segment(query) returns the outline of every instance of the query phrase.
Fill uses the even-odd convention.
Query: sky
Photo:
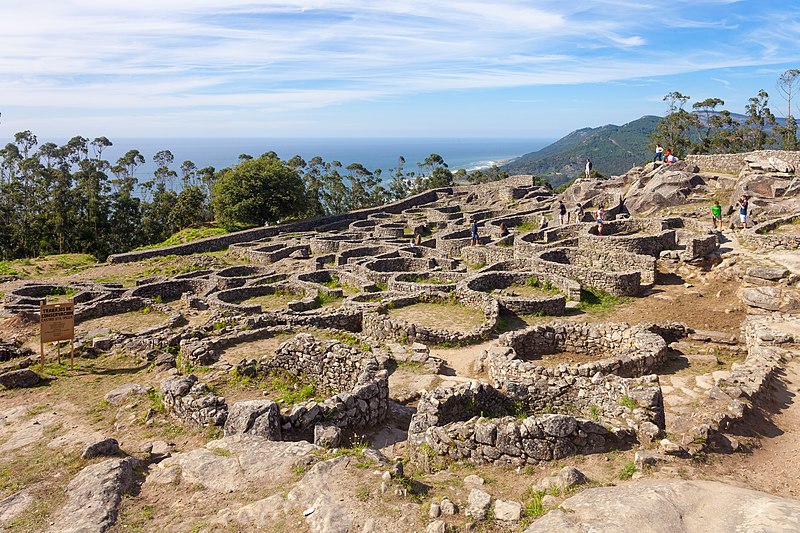
[[[629,122],[647,114],[665,114],[664,94],[677,90],[696,101],[718,96],[732,112],[743,112],[748,99],[764,88],[777,117],[786,116],[786,104],[775,89],[778,76],[788,68],[800,68],[800,0],[544,0],[479,2],[475,0],[250,0],[40,0],[16,2],[4,1],[0,45],[0,139],[11,139],[15,132],[30,129],[40,137],[91,137],[332,137],[557,138],[577,128]]]

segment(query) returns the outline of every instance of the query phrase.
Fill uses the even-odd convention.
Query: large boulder
[[[26,368],[27,369],[14,370],[0,375],[0,385],[6,389],[27,388],[33,387],[39,384],[42,380],[38,373]]]
[[[684,204],[691,193],[701,186],[705,184],[704,180],[695,174],[670,167],[662,167],[634,182],[628,190],[624,199],[625,206],[631,213],[646,215],[651,214],[666,207]]]
[[[617,486],[588,489],[564,501],[560,507],[534,522],[524,533],[572,533],[578,531],[591,531],[595,533],[688,533],[711,531],[720,532],[727,531],[785,533],[800,531],[800,501],[783,498],[752,490],[711,481],[653,480],[648,479]]]
[[[279,407],[276,403],[268,400],[237,401],[230,409],[224,427],[225,435],[245,434],[262,437],[272,441],[281,440],[281,420]]]
[[[118,509],[123,494],[133,486],[135,459],[129,457],[122,459],[110,459],[84,468],[68,485],[66,489],[68,499],[66,505],[51,519],[53,524],[47,533],[88,533],[108,531],[116,521]]]

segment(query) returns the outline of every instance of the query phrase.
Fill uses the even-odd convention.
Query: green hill
[[[593,128],[585,128],[574,131],[556,142],[536,152],[526,154],[500,167],[512,174],[531,174],[544,177],[555,187],[571,179],[583,171],[586,158],[591,158],[595,170],[606,176],[622,174],[634,166],[640,165],[652,156],[646,145],[660,118],[656,116],[646,116],[621,126],[609,125]]]

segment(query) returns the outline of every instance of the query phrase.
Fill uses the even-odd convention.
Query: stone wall
[[[228,409],[224,398],[213,394],[206,384],[199,382],[197,377],[192,374],[183,378],[169,379],[163,382],[160,389],[164,406],[167,411],[180,419],[197,426],[223,426],[227,418]]]
[[[745,163],[745,158],[758,159],[777,158],[790,164],[796,168],[800,168],[800,151],[764,150],[751,152],[728,154],[698,155],[687,155],[685,161],[690,165],[696,166],[700,168],[701,172],[707,172],[711,173],[716,172],[734,174],[738,174]]]
[[[750,228],[746,229],[742,234],[747,244],[755,247],[762,251],[783,250],[796,250],[800,249],[800,230],[794,233],[778,233],[773,230],[785,224],[800,224],[800,213],[795,213],[790,215],[762,223]]]
[[[608,254],[590,250],[584,250],[577,248],[557,248],[552,250],[539,253],[538,257],[531,260],[531,269],[578,280],[583,287],[591,287],[618,296],[629,296],[638,295],[642,288],[642,271],[631,271],[631,263],[625,261],[631,257],[623,258],[622,254]],[[620,271],[608,271],[612,268]]]
[[[536,381],[538,375],[548,375],[556,377],[571,376],[592,376],[596,374],[614,374],[626,377],[637,377],[650,373],[665,361],[667,345],[662,337],[640,326],[631,326],[625,323],[585,323],[554,322],[544,325],[534,326],[501,335],[497,342],[499,346],[512,348],[515,352],[508,356],[496,358],[494,371],[490,370],[490,376],[497,381],[512,380]],[[596,357],[596,361],[573,365],[563,364],[550,368],[535,363],[541,355],[556,354],[562,352],[571,352]]]
[[[483,323],[467,332],[462,332],[426,327],[394,318],[389,317],[387,313],[390,308],[412,305],[423,302],[433,302],[450,303],[449,299],[440,293],[420,294],[411,296],[391,298],[380,303],[374,311],[363,312],[363,333],[379,341],[390,340],[402,342],[419,342],[429,344],[440,344],[461,345],[475,343],[487,339],[496,326],[499,315],[499,303],[495,300],[484,296],[479,298],[457,297],[457,301],[465,306],[482,311],[485,318]]]
[[[386,371],[379,368],[379,363],[372,354],[362,353],[359,349],[334,341],[317,340],[310,334],[298,334],[295,338],[281,345],[276,351],[275,357],[261,363],[261,371],[272,369],[282,369],[300,378],[313,382],[319,389],[336,393],[323,403],[311,402],[295,406],[281,418],[283,434],[307,434],[317,424],[328,422],[344,429],[355,429],[373,426],[383,420],[388,409],[388,377]]]
[[[555,275],[526,271],[522,272],[490,272],[479,274],[459,284],[456,290],[458,295],[463,298],[474,292],[484,296],[496,289],[503,289],[515,284],[523,286],[535,279],[540,284],[550,283],[563,293],[533,297],[491,294],[491,297],[497,300],[503,309],[519,314],[532,314],[539,313],[547,315],[564,315],[566,295],[573,300],[580,300],[580,285],[572,280]]]
[[[449,293],[454,291],[458,282],[465,278],[468,274],[464,272],[436,271],[428,271],[430,272],[408,273],[402,273],[396,274],[389,279],[388,286],[390,290],[411,293],[423,292],[426,293],[440,293],[444,292]]]
[[[366,218],[372,214],[385,212],[390,213],[402,213],[405,209],[429,203],[438,199],[438,194],[452,194],[451,188],[429,190],[425,192],[396,202],[373,208],[359,210],[343,214],[324,217],[275,226],[250,229],[215,237],[208,238],[184,244],[112,255],[108,257],[108,263],[118,263],[140,261],[148,258],[172,255],[187,255],[225,249],[233,244],[257,240],[285,233],[316,230],[325,225],[332,225]]]

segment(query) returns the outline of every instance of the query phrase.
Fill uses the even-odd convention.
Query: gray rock
[[[570,416],[554,414],[547,416],[543,422],[543,428],[546,434],[556,437],[566,437],[573,433],[577,428],[577,422],[575,418]]]
[[[53,525],[48,529],[48,533],[76,533],[105,532],[116,523],[118,508],[123,494],[132,488],[134,477],[133,469],[137,462],[134,458],[129,457],[122,459],[110,459],[84,468],[66,487],[67,503],[52,518]]]
[[[661,480],[644,479],[614,487],[604,487],[588,489],[562,502],[561,507],[536,520],[524,533],[571,533],[577,531],[591,531],[595,533],[690,533],[704,531],[787,533],[800,531],[800,501],[775,496],[760,492],[709,481]]]
[[[465,512],[466,515],[478,520],[484,520],[491,504],[491,496],[487,493],[478,489],[472,489],[468,497],[468,503]]]
[[[148,443],[142,446],[141,451],[149,455],[149,460],[156,462],[160,461],[170,456],[174,446],[164,441],[159,440]]]
[[[444,497],[440,504],[440,510],[443,515],[453,515],[457,514],[457,507],[448,497]]]
[[[558,502],[557,498],[553,495],[547,494],[542,497],[541,502],[543,508],[547,509],[551,509],[556,507]]]
[[[90,459],[101,456],[112,456],[119,455],[121,452],[118,441],[113,438],[108,438],[89,445],[84,450],[82,456],[83,459]]]
[[[789,275],[791,273],[784,268],[772,267],[750,267],[747,271],[747,275],[753,277],[766,280],[776,281]]]
[[[5,387],[6,389],[29,388],[38,385],[42,380],[38,373],[26,368],[27,369],[14,370],[0,375],[0,386]]]
[[[574,467],[568,466],[564,466],[560,471],[557,477],[560,487],[564,490],[569,489],[587,482],[587,478],[581,471]]]
[[[321,447],[330,448],[335,448],[340,445],[342,437],[342,429],[332,424],[317,424],[314,428],[314,444]]]
[[[447,529],[445,522],[441,520],[437,520],[427,525],[426,529],[426,533],[446,533]]]
[[[515,523],[521,519],[522,513],[522,507],[520,503],[514,501],[497,499],[495,502],[494,509],[494,518],[500,522]]]
[[[305,518],[307,524],[312,533],[349,533],[355,520],[355,513],[344,501],[344,495],[336,492],[337,485],[336,481],[346,475],[347,465],[351,460],[345,456],[341,456],[334,459],[315,464],[306,474],[303,478],[287,495],[287,502],[294,507],[304,509],[314,508],[314,512],[308,514]],[[348,486],[343,488],[348,494],[352,494],[352,488]]]
[[[435,503],[431,503],[428,514],[430,518],[438,518],[441,514],[441,509],[439,504],[434,502]]]
[[[779,310],[781,306],[781,297],[782,293],[781,288],[765,286],[763,287],[756,287],[743,289],[742,294],[742,300],[747,306],[773,311]]]
[[[92,340],[92,348],[96,350],[103,351],[109,351],[113,347],[114,343],[114,339],[111,337],[102,336],[100,337],[94,337]]]
[[[273,495],[240,508],[235,514],[235,519],[239,524],[256,528],[265,528],[273,525],[275,521],[279,520],[285,517],[285,501],[283,497],[279,495]]]
[[[254,435],[270,440],[281,440],[281,421],[279,408],[277,404],[269,400],[252,400],[234,403],[230,409],[224,427],[225,436],[240,434]]]
[[[126,400],[129,396],[134,395],[145,396],[153,390],[152,386],[133,383],[129,383],[120,386],[108,392],[105,396],[105,400],[114,405],[119,404]]]
[[[292,442],[270,441],[260,437],[245,435],[236,435],[209,442],[205,447],[182,453],[176,453],[161,462],[152,470],[145,483],[166,484],[183,481],[190,485],[198,484],[212,491],[225,494],[283,482],[293,477],[293,469],[298,460],[308,457],[316,447],[308,442]]]
[[[24,512],[30,504],[34,502],[34,498],[30,494],[30,488],[15,493],[1,500],[0,501],[0,531],[4,523],[11,521]]]
[[[467,475],[464,479],[464,483],[466,484],[477,485],[483,485],[484,483],[484,479],[479,476],[473,474],[468,476]]]

